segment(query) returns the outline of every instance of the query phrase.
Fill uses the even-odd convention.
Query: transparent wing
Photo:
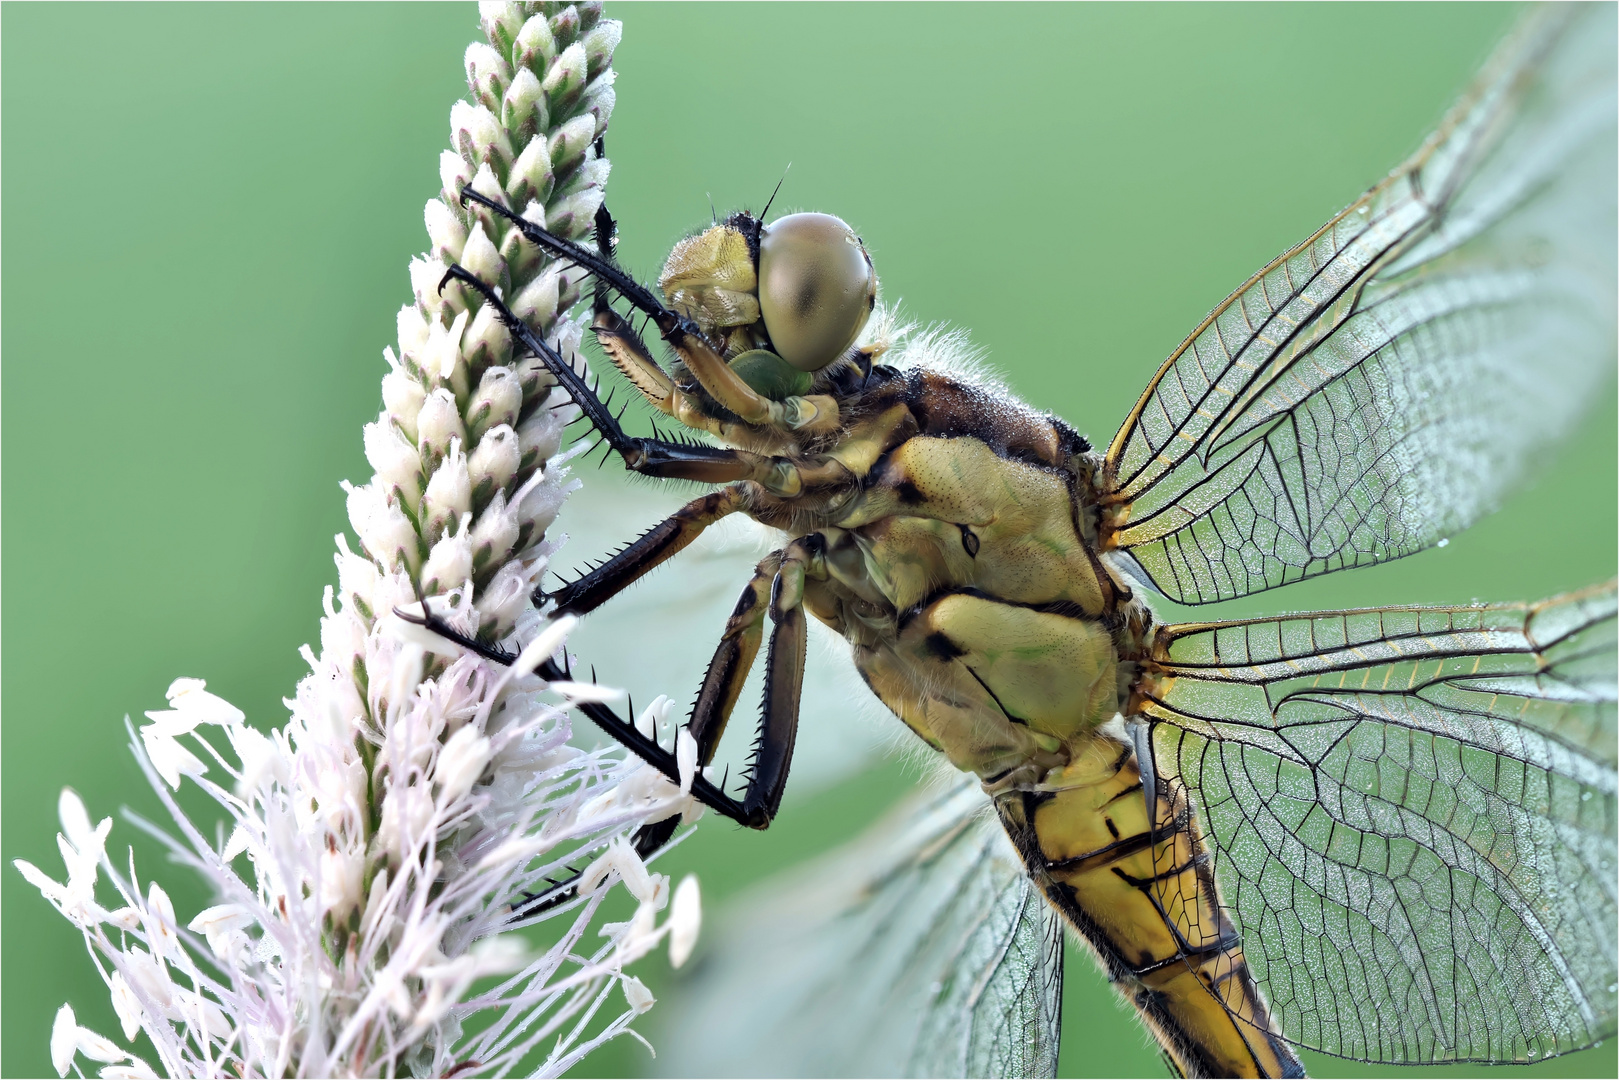
[[[1473,88],[1414,157],[1298,247],[1283,254],[1222,303],[1163,365],[1110,445],[1103,474],[1103,543],[1136,560],[1131,572],[1176,601],[1193,604],[1240,596],[1337,569],[1395,558],[1429,546],[1487,513],[1535,460],[1534,449],[1561,434],[1613,368],[1615,237],[1615,8],[1595,4],[1537,11],[1502,45]]]
[[[717,920],[716,948],[666,1005],[674,1008],[657,1046],[670,1075],[1054,1077],[1058,1048],[1063,942],[1061,925],[1030,882],[975,780],[908,806],[851,847],[745,897]]]
[[[1589,1046],[1616,1033],[1616,683],[1615,584],[1531,605],[1370,610],[1161,628],[1136,706],[1151,725],[1157,771],[1187,784],[1216,847],[1216,879],[1243,937],[1244,951],[1287,1039],[1328,1053],[1375,1062],[1526,1061]]]

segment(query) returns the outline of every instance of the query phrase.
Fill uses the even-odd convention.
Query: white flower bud
[[[603,20],[585,34],[582,43],[587,60],[589,77],[594,77],[610,64],[614,52],[622,37],[622,24],[615,20]]]
[[[435,778],[440,788],[440,799],[447,805],[462,798],[472,788],[491,758],[491,742],[469,723],[452,734],[440,750],[435,770]]]
[[[521,467],[541,466],[558,452],[568,420],[556,410],[550,409],[538,409],[524,420],[517,430],[519,441]]]
[[[539,79],[529,67],[519,67],[504,95],[501,108],[503,122],[508,131],[532,138],[536,132],[542,132],[548,125],[547,105]]]
[[[568,180],[562,194],[567,195],[586,190],[604,188],[611,169],[611,161],[605,158],[585,160]]]
[[[418,541],[409,521],[398,507],[390,505],[370,484],[360,487],[350,487],[347,508],[351,524],[369,555],[379,563],[391,569],[402,559],[413,570],[419,558]]]
[[[336,539],[339,552],[334,558],[339,572],[339,586],[346,607],[352,606],[361,617],[368,619],[375,617],[374,593],[378,580],[378,573],[374,563],[350,550],[345,536],[339,533]]]
[[[509,140],[497,117],[487,107],[457,100],[452,106],[450,116],[451,142],[464,157],[474,162],[485,164],[496,161],[502,169],[508,167],[514,156]]]
[[[517,433],[508,425],[503,424],[488,431],[474,449],[468,460],[468,470],[476,501],[506,487],[516,474],[520,460],[520,446]]]
[[[451,438],[447,452],[429,482],[423,496],[421,513],[422,533],[429,543],[435,543],[448,529],[451,523],[458,521],[471,510],[471,485],[459,438]]]
[[[485,231],[483,221],[477,221],[473,227],[462,252],[461,261],[463,267],[480,280],[491,285],[500,284],[504,266],[504,262]]]
[[[539,69],[548,68],[557,53],[557,46],[547,18],[544,14],[536,14],[525,22],[515,38],[514,58],[519,65]]]
[[[531,325],[548,323],[557,313],[561,284],[561,268],[555,263],[547,268],[519,292],[510,303],[511,311]]]
[[[560,235],[575,237],[583,235],[590,228],[597,210],[603,202],[604,192],[600,187],[590,187],[567,196],[553,203],[547,213],[547,229]]]
[[[424,219],[431,246],[431,255],[446,263],[461,261],[461,253],[467,237],[467,229],[456,213],[438,197],[425,203]]]
[[[564,481],[563,477],[547,475],[543,482],[534,486],[519,502],[517,518],[528,530],[526,535],[527,543],[532,544],[549,528],[567,495],[580,486],[579,481]]]
[[[554,184],[549,145],[545,138],[536,135],[525,147],[514,162],[508,178],[507,189],[514,204],[524,204],[530,201],[543,201],[550,196]]]
[[[418,415],[418,446],[424,467],[435,469],[448,451],[451,440],[465,441],[466,432],[453,395],[447,389],[439,388],[428,395]]]
[[[675,891],[668,923],[670,928],[670,962],[672,967],[679,968],[691,955],[699,936],[701,921],[701,909],[700,894],[697,878],[693,875],[687,875]]]
[[[471,182],[473,190],[494,202],[504,203],[504,194],[494,173],[486,163],[479,166]],[[480,216],[489,214],[488,209],[474,205],[472,211]]]
[[[512,77],[511,67],[496,49],[483,42],[475,42],[468,47],[464,56],[464,65],[470,91],[487,107],[493,109],[500,101]]]
[[[541,86],[552,101],[565,100],[578,92],[585,84],[588,61],[583,43],[577,42],[567,47],[549,66]]]
[[[577,107],[578,111],[591,116],[595,119],[597,132],[601,132],[606,130],[616,102],[616,92],[613,85],[615,72],[609,71],[591,83]]]
[[[386,486],[400,492],[406,504],[413,509],[419,499],[421,489],[420,462],[416,448],[400,434],[384,413],[379,421],[366,424],[363,430],[363,440],[366,457],[373,469]]]
[[[574,117],[562,125],[551,137],[549,149],[550,157],[554,171],[563,172],[575,165],[596,137],[596,127],[594,118],[587,114]]]
[[[518,617],[529,600],[533,583],[531,571],[520,562],[510,561],[502,564],[486,587],[481,591],[474,605],[479,614],[480,629],[493,628],[491,633],[494,640],[504,639],[515,628]]]
[[[510,356],[510,335],[492,305],[485,304],[479,307],[462,339],[460,351],[472,369],[493,364],[503,364]]]
[[[505,492],[497,492],[488,507],[480,514],[471,531],[474,572],[481,571],[506,558],[519,537],[520,525],[515,509],[508,507]]]
[[[453,282],[445,287],[443,294],[438,290],[447,268],[446,264],[436,258],[416,258],[412,259],[409,270],[413,293],[419,308],[431,315],[435,315],[442,309],[451,291],[458,286]]]
[[[467,408],[468,429],[474,439],[494,427],[515,423],[523,398],[521,384],[509,368],[496,366],[485,370]]]
[[[426,390],[419,381],[397,365],[382,379],[382,395],[386,410],[408,439],[417,438],[417,417],[426,395]],[[394,363],[391,350],[384,350],[389,361]]]
[[[401,308],[397,317],[397,335],[402,357],[412,363],[419,365],[421,352],[429,337],[429,324],[417,307],[407,305]]]
[[[479,7],[481,27],[486,38],[504,47],[508,47],[520,29],[523,21],[523,15],[519,4],[507,0],[480,0]]]
[[[430,595],[445,593],[463,584],[472,575],[472,551],[468,528],[470,514],[462,516],[461,524],[454,535],[446,535],[435,544],[421,572],[421,583],[424,594]]]
[[[462,190],[471,180],[475,169],[454,151],[446,150],[440,156],[441,196],[447,204],[458,206]]]

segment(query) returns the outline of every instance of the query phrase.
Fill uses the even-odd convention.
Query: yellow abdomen
[[[1099,731],[1040,792],[1008,791],[996,797],[997,810],[1031,874],[1051,902],[1096,951],[1114,984],[1137,1007],[1185,1076],[1303,1076],[1302,1067],[1278,1035],[1243,956],[1240,939],[1222,907],[1212,872],[1211,853],[1182,790],[1158,788],[1154,818],[1150,820],[1134,748],[1117,738]]]

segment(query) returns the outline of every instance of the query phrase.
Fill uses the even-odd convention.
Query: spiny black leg
[[[631,470],[653,477],[691,480],[709,483],[720,483],[747,478],[757,470],[755,464],[743,458],[737,451],[698,444],[677,443],[629,436],[614,415],[588,385],[584,377],[510,311],[494,290],[458,264],[450,266],[439,287],[453,280],[462,281],[479,292],[494,309],[512,336],[541,360],[604,439]]]
[[[536,590],[535,601],[537,605],[548,599],[556,601],[559,611],[580,614],[591,611],[685,548],[714,522],[741,509],[745,502],[745,490],[739,485],[732,485],[694,500],[586,574],[551,593]]]
[[[513,921],[529,918],[571,901],[578,895],[577,882],[583,871],[571,868],[564,879],[550,881],[551,887],[538,893],[527,893],[511,914]],[[673,815],[665,819],[644,825],[636,831],[631,840],[632,849],[644,861],[663,848],[678,829],[681,819],[680,815]]]
[[[660,746],[655,738],[643,735],[632,722],[621,717],[611,708],[600,702],[581,702],[574,706],[611,736],[678,786],[681,782],[679,768],[675,753]],[[486,644],[456,630],[440,617],[429,613],[420,615],[395,608],[395,614],[406,621],[421,626],[491,662],[509,667],[518,657],[504,649]],[[693,777],[690,793],[696,799],[716,812],[741,824],[750,825],[750,820],[741,803],[699,774]],[[570,681],[572,675],[552,658],[537,665],[536,674],[547,682]]]
[[[763,626],[768,608],[773,582],[781,566],[783,552],[776,551],[757,564],[755,574],[743,591],[727,623],[723,636],[707,669],[686,728],[697,744],[699,765],[710,764],[754,662],[763,637]]]
[[[515,214],[503,205],[480,194],[469,186],[462,188],[461,202],[474,201],[513,223],[527,240],[557,256],[571,261],[622,295],[633,306],[649,314],[666,334],[681,325],[680,317],[666,308],[651,291],[641,285],[611,262],[579,245],[551,234],[542,227]]]
[[[825,574],[819,563],[823,545],[817,533],[791,544],[773,584],[770,607],[773,626],[768,651],[766,681],[758,744],[751,763],[747,789],[742,804],[753,828],[764,828],[778,812],[785,789],[796,738],[806,655],[807,631],[802,600],[806,570]]]

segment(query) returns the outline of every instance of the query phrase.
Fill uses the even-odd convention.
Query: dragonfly
[[[924,805],[820,888],[802,888],[797,916],[765,912],[750,960],[805,990],[799,1020],[829,1006],[818,988],[844,988],[818,1035],[826,1057],[853,1053],[857,1072],[1039,1076],[1055,1069],[1064,933],[1084,941],[1182,1075],[1302,1075],[1294,1046],[1372,1062],[1522,1061],[1588,1046],[1614,1033],[1615,587],[1611,584],[1529,605],[1343,611],[1180,625],[1159,622],[1146,595],[1194,605],[1224,601],[1431,547],[1485,514],[1605,380],[1613,359],[1613,243],[1613,147],[1613,9],[1538,12],[1506,42],[1416,156],[1237,290],[1162,365],[1105,448],[988,383],[951,371],[945,351],[860,337],[876,304],[876,272],[859,236],[831,214],[737,215],[676,247],[654,292],[616,267],[605,212],[594,252],[557,239],[484,194],[466,199],[597,278],[596,337],[610,361],[657,410],[707,439],[630,437],[581,374],[505,309],[495,289],[458,267],[449,276],[483,295],[633,472],[718,485],[581,578],[535,599],[562,612],[592,612],[728,515],[744,514],[786,534],[743,589],[676,749],[597,704],[591,718],[716,811],[758,829],[777,815],[791,763],[810,615],[847,638],[865,682],[917,736],[971,779]],[[757,749],[740,795],[705,771],[761,648],[768,680]],[[782,1050],[766,999],[730,1003],[757,1043]],[[610,302],[615,295],[647,318],[676,356],[666,368]],[[823,943],[817,972],[777,955],[797,927]],[[674,835],[673,818],[636,837],[650,855]],[[494,661],[512,656],[464,639]]]

